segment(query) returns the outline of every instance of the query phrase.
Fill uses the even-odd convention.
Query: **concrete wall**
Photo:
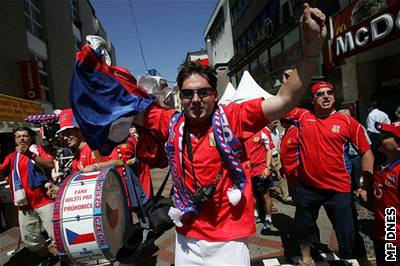
[[[65,108],[69,107],[69,84],[72,72],[72,68],[75,53],[74,46],[75,39],[72,30],[71,10],[70,1],[66,0],[60,1],[44,0],[44,12],[46,16],[47,39],[48,43],[49,65],[51,70],[49,73],[49,77],[51,77],[51,90],[54,96],[54,104],[56,108]],[[63,9],[63,13],[59,11]]]
[[[25,26],[25,19],[23,11],[23,1],[0,1],[0,34],[1,38],[0,45],[0,93],[6,94],[12,96],[19,97],[23,96],[20,68],[16,62],[30,59],[27,46]]]

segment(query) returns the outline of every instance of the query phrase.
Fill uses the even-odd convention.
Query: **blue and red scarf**
[[[182,161],[183,163],[183,154],[182,147],[183,133],[185,125],[185,116],[181,112],[176,114],[170,119],[169,126],[169,135],[168,140],[165,146],[167,153],[172,176],[175,206],[177,209],[171,211],[170,215],[176,225],[181,226],[185,215],[197,215],[199,210],[199,206],[194,206],[192,194],[184,184]],[[223,108],[221,104],[215,111],[212,120],[213,131],[215,138],[218,150],[225,164],[229,166],[229,169],[235,178],[235,184],[233,190],[235,190],[239,198],[231,200],[230,192],[228,190],[228,196],[229,200],[233,205],[237,204],[245,187],[246,177],[244,170],[237,156],[242,150],[242,146],[237,137],[233,135]]]

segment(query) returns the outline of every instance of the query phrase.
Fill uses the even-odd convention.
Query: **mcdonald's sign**
[[[389,0],[382,2],[381,6],[374,9],[369,13],[364,9],[360,8],[364,2],[358,1],[344,9],[333,17],[332,39],[330,41],[330,54],[334,62],[374,47],[378,46],[395,39],[400,38],[400,1],[394,0]],[[376,3],[381,2],[376,0]]]

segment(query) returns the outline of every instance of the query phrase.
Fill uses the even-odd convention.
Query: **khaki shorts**
[[[274,171],[280,171],[281,167],[282,167],[280,159],[279,153],[273,156],[272,157],[272,167]]]
[[[46,241],[41,233],[43,228],[46,230],[52,241],[54,246],[54,238],[52,218],[53,214],[53,207],[54,203],[51,203],[36,209],[32,210],[19,210],[18,215],[21,237],[22,240],[25,244],[28,249],[33,252],[39,251],[45,244],[46,246]]]

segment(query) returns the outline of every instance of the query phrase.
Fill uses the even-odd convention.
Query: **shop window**
[[[79,10],[79,4],[78,0],[71,0],[70,6],[71,8],[71,16],[72,20],[76,27],[81,28],[81,24]]]
[[[236,76],[235,74],[231,76],[230,77],[230,81],[235,88],[236,88],[238,84],[237,85]]]
[[[259,62],[260,68],[264,70],[264,69],[268,69],[268,70],[270,69],[269,62],[269,50],[267,49],[262,53],[260,54],[259,58]]]
[[[258,59],[259,58],[255,58],[252,62],[251,60],[250,67],[250,72],[252,75],[257,72],[259,68]]]
[[[281,42],[278,42],[270,48],[271,62],[271,71],[274,71],[282,68],[282,51]]]
[[[236,78],[237,86],[238,86],[240,82],[243,75],[243,72],[242,71],[238,71],[236,74]]]
[[[301,54],[301,48],[300,35],[299,28],[297,27],[284,36],[283,40],[284,42],[285,65],[289,67],[292,64],[300,58]]]
[[[44,39],[44,32],[42,22],[42,17],[41,8],[38,1],[36,0],[25,0],[24,3],[24,12],[26,28],[27,30],[36,36],[41,39]]]
[[[280,12],[280,24],[282,24],[289,20],[292,16],[292,10],[290,5],[290,1],[288,0],[283,0],[285,1],[281,1]]]
[[[45,101],[50,101],[50,88],[48,70],[48,61],[43,59],[42,59],[34,54],[31,54],[31,58],[36,60],[38,62],[39,74],[41,86],[43,92],[43,96]]]
[[[242,73],[246,72],[244,71],[249,71],[249,66],[247,63],[242,69]]]

